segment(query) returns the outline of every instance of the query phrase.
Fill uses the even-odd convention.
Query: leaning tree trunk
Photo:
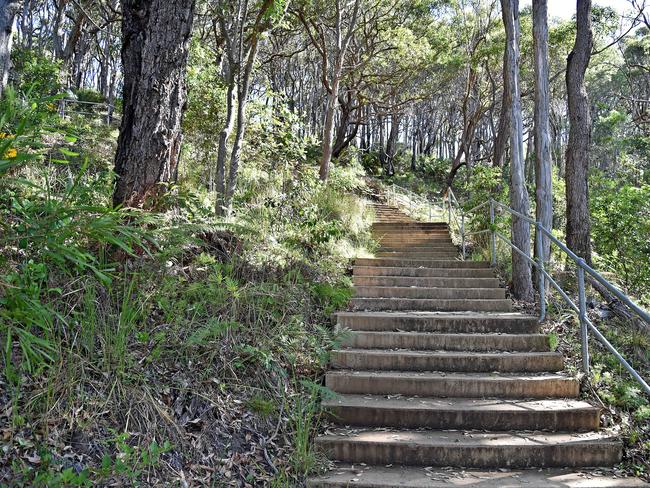
[[[535,0],[533,4],[533,38],[535,57],[535,99],[534,122],[535,164],[536,203],[536,219],[546,229],[551,230],[553,217],[550,128],[549,127],[549,72],[548,47],[547,0]],[[542,241],[543,262],[547,262],[550,258],[550,239],[544,234],[536,233],[535,239]]]
[[[8,82],[11,65],[11,51],[13,32],[13,25],[15,16],[21,5],[21,0],[0,0],[0,97],[1,97]]]
[[[529,200],[524,178],[523,127],[518,70],[519,66],[519,17],[518,0],[501,0],[502,14],[506,32],[506,57],[507,63],[504,64],[504,80],[508,85],[512,99],[509,109],[511,126],[510,136],[511,146],[510,189],[510,202],[513,209],[521,214],[528,215],[529,211]],[[532,300],[533,294],[530,265],[526,258],[513,250],[512,255],[512,287],[515,298],[528,301]],[[512,243],[527,256],[530,256],[530,229],[527,221],[512,215]]]
[[[182,138],[181,123],[186,97],[186,83],[185,79],[191,28],[194,10],[194,0],[123,0],[122,5],[123,18],[122,23],[122,58],[124,77],[123,99],[124,105],[115,163],[117,182],[113,199],[114,205],[141,206],[149,197],[154,197],[162,190],[161,183],[173,183],[176,179]]]
[[[588,203],[588,185],[589,149],[591,137],[591,117],[588,96],[584,81],[585,73],[590,60],[592,45],[591,12],[591,0],[577,0],[576,35],[574,46],[568,57],[566,76],[569,116],[569,138],[566,151],[566,163],[565,172],[567,211],[566,236],[568,247],[579,256],[584,258],[587,262],[591,263],[590,228],[590,219]]]

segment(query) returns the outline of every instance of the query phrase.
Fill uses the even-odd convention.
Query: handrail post
[[[451,195],[451,189],[449,188],[447,193],[448,203],[448,222],[450,229],[451,227],[451,214],[452,210]]]
[[[490,216],[491,238],[491,266],[494,267],[496,266],[496,236],[495,221],[495,217],[494,200],[490,197]]]
[[[539,221],[536,224],[536,232],[537,236],[536,243],[536,249],[538,268],[538,286],[540,305],[540,323],[545,320],[546,311],[545,290],[544,261],[542,224]]]
[[[462,259],[465,260],[466,254],[465,250],[466,246],[465,241],[465,216],[464,212],[461,212],[461,227],[460,231],[461,235],[461,243],[462,255]]]
[[[586,317],[586,301],[585,288],[584,269],[582,266],[584,259],[580,259],[576,262],[577,266],[578,292],[579,296],[579,315],[581,342],[582,364],[583,371],[587,376],[589,372],[589,361],[588,338],[588,327]]]

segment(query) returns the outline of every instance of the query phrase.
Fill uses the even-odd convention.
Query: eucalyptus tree
[[[230,206],[236,188],[243,141],[247,123],[246,110],[250,92],[253,72],[262,34],[271,27],[278,13],[283,14],[286,3],[273,0],[264,0],[258,4],[252,4],[247,0],[216,0],[212,14],[214,18],[216,42],[221,50],[221,62],[226,90],[226,113],[224,125],[219,135],[217,159],[217,175],[216,188],[217,192],[216,209],[217,214],[223,214]],[[229,148],[229,138],[234,128],[234,140]],[[229,158],[229,167],[226,178],[226,162]]]
[[[505,27],[506,35],[506,56],[504,66],[504,79],[507,84],[511,95],[510,114],[510,143],[511,147],[510,182],[510,203],[513,209],[523,215],[529,215],[529,198],[524,179],[523,128],[520,93],[519,76],[519,15],[518,0],[501,0],[503,22]],[[512,219],[512,242],[523,254],[512,251],[512,289],[515,297],[524,300],[532,300],[533,294],[530,265],[525,256],[530,256],[530,233],[529,222],[513,214]]]
[[[534,119],[535,172],[536,218],[546,230],[551,230],[553,221],[553,213],[550,132],[549,127],[549,76],[548,41],[547,0],[534,0],[533,5],[533,33],[535,68],[535,96]],[[536,240],[541,239],[543,254],[542,259],[547,262],[550,257],[550,239],[543,233],[536,233]]]
[[[21,0],[0,0],[0,96],[1,96],[7,84],[11,65],[11,51],[13,32],[13,26],[15,17],[21,6]]]
[[[589,64],[593,43],[591,11],[591,0],[577,0],[576,33],[574,47],[568,57],[566,72],[566,82],[568,98],[569,128],[569,135],[566,153],[566,162],[565,177],[567,209],[566,235],[567,244],[570,249],[589,263],[591,262],[590,223],[588,200],[588,174],[590,155],[591,129],[591,116],[588,96],[585,84],[585,73]]]
[[[148,199],[156,197],[164,189],[163,184],[176,182],[182,139],[181,122],[186,100],[186,85],[185,78],[191,31],[194,14],[194,0],[122,0],[122,63],[124,72],[123,113],[115,159],[115,171],[117,179],[113,200],[114,205],[138,206],[146,205]]]
[[[493,98],[490,94],[492,87],[490,81],[490,65],[493,61],[494,53],[492,39],[494,32],[498,26],[496,2],[469,2],[465,4],[461,2],[456,11],[455,18],[461,27],[458,31],[458,42],[462,50],[463,67],[456,82],[459,88],[456,95],[456,102],[459,108],[459,117],[461,121],[457,148],[454,152],[450,170],[446,178],[444,190],[452,185],[458,171],[464,166],[471,167],[476,156],[474,143],[477,131],[493,108]]]
[[[345,58],[357,25],[357,21],[362,7],[362,0],[334,0],[325,2],[300,2],[294,10],[294,14],[299,18],[313,46],[319,53],[322,65],[322,82],[327,92],[327,97],[322,137],[322,151],[319,174],[322,181],[327,179],[332,156],[334,129],[334,122],[339,95],[339,89],[344,71]]]

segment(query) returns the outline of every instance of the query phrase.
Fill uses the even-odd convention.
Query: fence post
[[[581,339],[582,366],[583,372],[588,376],[589,370],[588,331],[586,317],[586,307],[585,284],[583,262],[584,264],[584,259],[580,259],[576,262],[577,268],[578,289],[579,297],[579,315]]]
[[[540,222],[536,222],[536,232],[537,236],[536,243],[536,249],[538,268],[538,287],[540,303],[540,322],[544,321],[546,313],[545,292],[544,259],[543,247],[544,235],[542,232],[542,225]]]
[[[461,235],[461,243],[462,255],[462,259],[465,260],[466,253],[465,250],[466,246],[465,241],[465,216],[464,212],[461,212],[461,227],[460,231]]]
[[[494,267],[496,266],[496,239],[495,220],[495,216],[494,203],[493,199],[490,199],[490,221],[491,233],[490,231],[491,239],[491,266]]]

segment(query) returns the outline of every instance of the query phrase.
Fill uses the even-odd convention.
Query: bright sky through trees
[[[548,0],[548,5],[549,15],[551,18],[556,17],[565,20],[570,18],[576,13],[576,2],[571,0]],[[608,6],[613,8],[620,13],[624,13],[631,10],[631,5],[629,1],[625,0],[596,0],[593,4],[605,7]],[[527,6],[531,4],[530,0],[522,2],[522,6]]]

